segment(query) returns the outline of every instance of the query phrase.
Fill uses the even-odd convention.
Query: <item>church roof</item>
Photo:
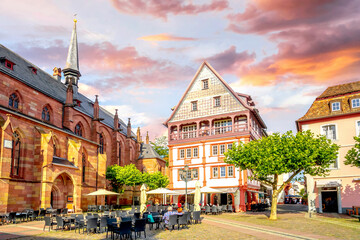
[[[4,46],[0,44],[0,60],[5,59],[14,63],[13,70],[8,69],[4,64],[0,64],[0,72],[10,76],[25,84],[34,89],[64,104],[66,99],[66,86],[62,82],[55,79],[45,71],[13,52]],[[81,101],[80,106],[75,106],[75,109],[92,118],[93,116],[93,106],[94,102],[82,94],[80,92],[77,97],[77,100]],[[103,119],[101,122],[111,128],[113,128],[114,120],[114,115],[109,112],[100,106],[99,117]],[[126,134],[126,130],[127,126],[120,118],[119,121],[122,130],[122,134]],[[37,74],[33,74],[30,68],[32,67],[37,69]]]
[[[140,149],[140,154],[139,159],[151,159],[156,158],[160,160],[165,161],[153,148],[151,145],[152,144],[148,144],[142,143]]]

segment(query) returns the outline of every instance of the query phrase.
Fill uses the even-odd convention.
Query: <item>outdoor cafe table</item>
[[[71,224],[74,223],[75,223],[75,217],[70,217],[72,216],[68,217],[62,217],[62,218],[65,222],[69,222],[70,223],[70,227],[69,227],[71,231]]]

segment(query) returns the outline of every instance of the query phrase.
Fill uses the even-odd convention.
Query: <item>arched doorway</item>
[[[62,173],[54,180],[53,185],[51,192],[51,206],[56,209],[63,208],[65,208],[67,203],[72,203],[73,196],[74,192],[74,186],[72,180],[68,174],[64,173]]]

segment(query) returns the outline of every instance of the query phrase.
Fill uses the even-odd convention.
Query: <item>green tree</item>
[[[277,133],[245,144],[234,145],[232,150],[229,150],[225,155],[226,157],[225,162],[232,164],[242,170],[250,169],[252,173],[252,179],[257,180],[272,187],[273,192],[270,219],[277,220],[277,204],[278,196],[285,186],[292,181],[294,177],[302,171],[306,174],[314,176],[324,176],[329,172],[328,168],[336,159],[339,146],[334,144],[323,136],[314,137],[313,133],[309,131],[299,132],[295,135],[290,131],[284,134]],[[291,173],[289,180],[282,182],[278,187],[278,181],[280,174]]]
[[[113,190],[117,192],[122,193],[124,192],[124,187],[127,186],[134,186],[139,185],[143,183],[143,179],[142,174],[136,167],[133,163],[129,165],[121,166],[115,165],[109,166],[107,169],[106,173],[106,177],[110,182],[111,187],[112,186]]]
[[[358,167],[360,167],[360,137],[356,137],[355,135],[354,139],[355,141],[355,146],[348,151],[345,157],[345,165],[352,165]]]
[[[169,149],[167,145],[168,143],[167,137],[165,136],[161,136],[163,137],[155,138],[154,142],[150,142],[150,143],[153,148],[166,162],[166,166],[168,166],[169,156]]]
[[[149,188],[151,190],[159,188],[164,188],[169,184],[169,180],[167,176],[164,176],[161,172],[149,173],[145,172],[147,173],[143,173],[143,183],[147,184],[147,185]]]

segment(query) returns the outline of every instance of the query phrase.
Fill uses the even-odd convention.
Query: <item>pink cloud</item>
[[[161,1],[157,0],[135,0],[131,1],[125,0],[111,0],[113,5],[119,12],[128,14],[133,15],[147,15],[152,16],[158,18],[167,19],[169,14],[178,15],[182,14],[185,15],[194,15],[205,12],[217,11],[221,11],[228,8],[228,0],[212,0],[205,4],[193,4],[192,1],[174,0],[165,0]]]
[[[308,27],[312,25],[316,25],[327,24],[333,22],[343,21],[351,18],[358,17],[360,9],[360,5],[357,0],[349,0],[345,1],[341,0],[302,0],[300,4],[299,1],[277,0],[268,1],[266,0],[256,0],[250,2],[243,13],[229,14],[228,18],[230,22],[228,29],[235,32],[242,33],[255,33],[262,34],[274,31],[297,27]]]
[[[153,35],[143,36],[137,39],[140,39],[138,40],[151,41],[193,41],[198,40],[195,38],[185,37],[170,35],[172,34],[163,33],[161,34]]]
[[[91,45],[84,43],[79,43],[80,70],[83,76],[90,75],[102,75],[102,79],[89,84],[104,91],[109,92],[117,88],[122,88],[125,84],[128,86],[133,85],[159,88],[163,88],[168,86],[187,77],[191,77],[195,70],[193,68],[176,64],[168,60],[154,59],[140,54],[135,47],[131,46],[120,48],[108,42],[104,42]],[[38,65],[45,66],[50,69],[56,66],[61,67],[65,62],[67,51],[66,45],[61,41],[55,41],[53,45],[48,47],[36,46],[31,46],[17,45],[17,51],[21,55]]]

